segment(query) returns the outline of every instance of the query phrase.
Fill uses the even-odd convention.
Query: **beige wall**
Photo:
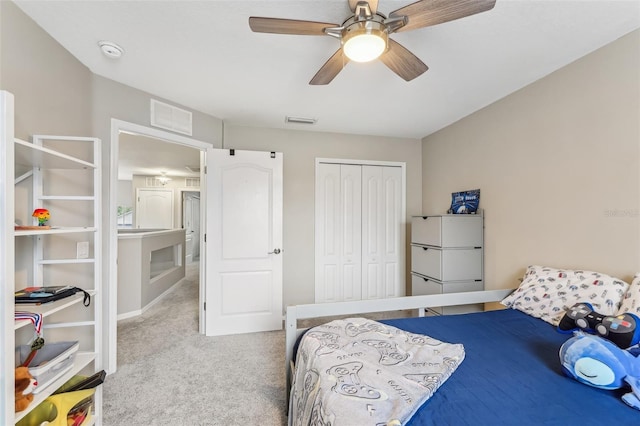
[[[193,136],[178,135],[210,143],[216,147],[221,146],[223,121],[207,114],[192,110],[174,102],[134,88],[130,87],[92,73],[91,85],[93,106],[93,130],[97,136],[108,142],[110,135],[111,118],[113,118],[145,126],[150,128],[150,100],[155,99],[191,111],[193,122]]]
[[[421,168],[420,164],[421,150],[420,141],[413,139],[376,137],[288,130],[283,130],[230,126],[225,126],[224,148],[284,152],[284,260],[284,305],[314,302],[314,224],[315,158],[331,158],[405,162],[407,166],[407,217],[421,213]],[[410,239],[407,234],[407,244]]]
[[[640,31],[636,31],[423,140],[423,208],[425,212],[444,212],[449,205],[451,191],[481,188],[481,206],[485,211],[485,275],[487,288],[505,288],[516,286],[527,265],[534,264],[595,270],[629,280],[640,270]]]
[[[43,134],[85,136],[91,136],[91,72],[28,17],[12,2],[0,1],[0,88],[15,94],[15,136],[28,141],[33,134]]]

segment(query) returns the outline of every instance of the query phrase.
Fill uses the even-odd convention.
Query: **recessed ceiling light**
[[[117,59],[121,57],[124,53],[124,49],[117,44],[113,42],[107,41],[99,41],[98,43],[104,55],[108,57],[113,59]]]

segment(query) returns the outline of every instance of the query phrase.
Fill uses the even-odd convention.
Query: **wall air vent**
[[[150,100],[151,118],[150,123],[152,126],[191,136],[192,134],[192,113],[186,110],[152,99]]]
[[[188,187],[200,187],[200,178],[186,178],[185,181],[185,186]]]
[[[150,177],[145,177],[145,186],[148,187],[161,187],[162,185],[160,181],[154,177],[152,177],[148,176]]]
[[[312,125],[316,123],[317,119],[313,118],[297,117],[290,116],[286,116],[285,118],[285,122],[287,123],[302,124],[307,124]]]

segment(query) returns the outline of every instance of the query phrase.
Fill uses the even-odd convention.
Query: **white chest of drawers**
[[[432,215],[412,217],[411,260],[412,282],[412,295],[424,295],[484,290],[483,269],[483,217],[479,215]],[[483,304],[473,305],[455,306],[440,308],[430,308],[435,314],[450,314],[483,311]]]

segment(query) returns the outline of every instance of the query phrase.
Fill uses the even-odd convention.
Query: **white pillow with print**
[[[592,271],[562,269],[533,265],[528,267],[521,286],[500,302],[505,306],[522,311],[534,317],[539,318],[557,327],[557,325],[567,309],[577,303],[583,302],[590,303],[596,312],[606,315],[616,315],[622,303],[624,296],[629,288],[629,284],[612,276]]]
[[[626,293],[625,294],[618,314],[631,313],[640,316],[640,273],[637,273],[634,278]]]

